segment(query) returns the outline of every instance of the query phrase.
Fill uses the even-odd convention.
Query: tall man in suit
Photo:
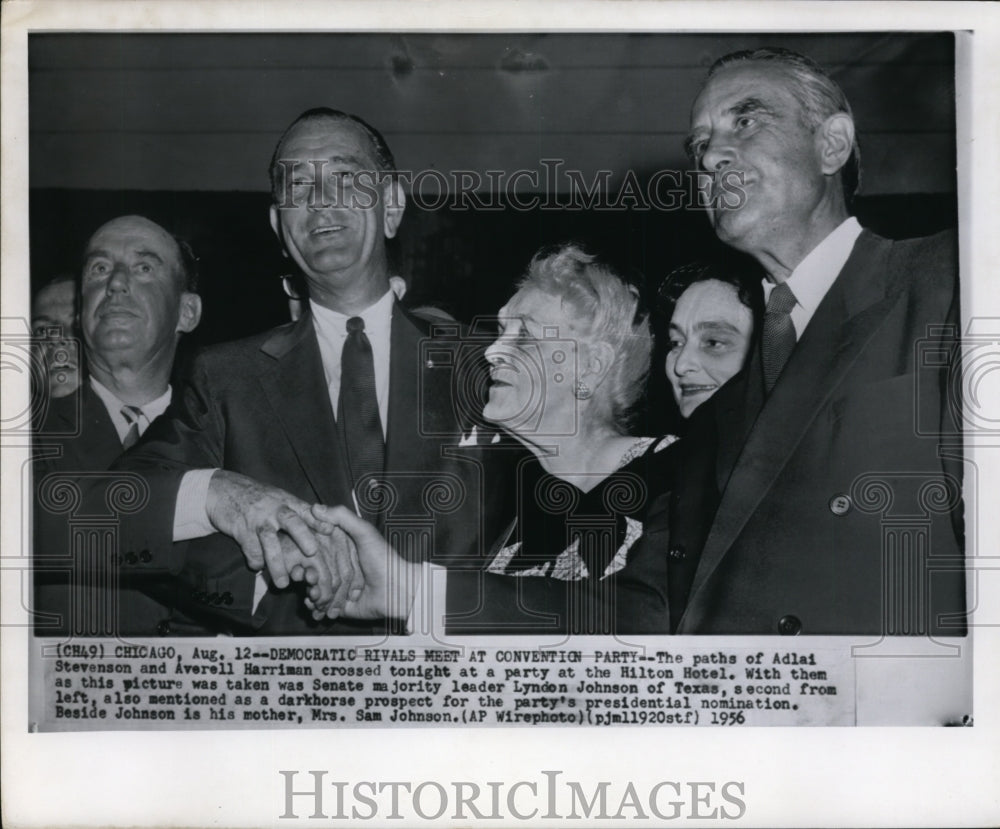
[[[80,282],[81,329],[89,380],[74,393],[50,401],[45,422],[36,434],[36,482],[44,491],[49,473],[59,476],[102,472],[165,411],[171,400],[170,376],[179,339],[198,325],[201,313],[195,260],[189,249],[160,226],[141,216],[122,216],[105,224],[88,240]],[[67,525],[51,514],[42,498],[37,505],[36,563],[43,566],[45,558],[55,556],[52,569],[40,567],[36,573],[35,610],[43,614],[36,623],[39,634],[94,634],[149,635],[172,611],[139,589],[151,586],[148,580],[129,581],[126,568],[139,555],[132,551],[122,567],[92,571],[83,560],[66,563]]]
[[[765,270],[766,314],[747,369],[698,412],[687,440],[693,449],[715,447],[715,475],[720,501],[697,564],[679,632],[719,634],[961,634],[965,632],[960,452],[955,404],[950,391],[959,320],[956,244],[952,234],[892,242],[862,229],[848,208],[859,178],[859,154],[851,108],[839,87],[811,60],[779,48],[732,54],[716,62],[693,106],[688,147],[695,164],[712,175],[710,220],[720,240],[755,257]]]
[[[299,116],[279,139],[272,158],[270,224],[286,253],[300,269],[308,289],[308,310],[295,322],[249,339],[208,349],[196,360],[190,385],[176,407],[118,466],[142,474],[151,489],[150,507],[123,521],[121,544],[144,549],[186,585],[187,614],[203,614],[209,629],[261,635],[365,631],[346,622],[315,619],[329,600],[357,587],[360,573],[331,528],[312,518],[309,508],[313,503],[346,504],[378,523],[415,560],[440,551],[476,557],[488,499],[502,496],[502,487],[483,488],[481,461],[454,400],[453,371],[465,361],[456,330],[444,336],[402,308],[391,291],[387,241],[396,235],[406,204],[388,145],[375,129],[352,115],[316,108]],[[301,590],[287,589],[290,581],[316,571],[305,558],[322,569],[318,588],[327,587],[318,610],[308,614]]]

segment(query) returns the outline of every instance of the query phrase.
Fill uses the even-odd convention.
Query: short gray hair
[[[653,341],[647,314],[641,304],[639,291],[611,268],[574,243],[543,248],[533,258],[517,288],[530,287],[559,298],[564,308],[588,339],[609,343],[615,353],[602,386],[606,393],[611,423],[620,433],[627,434],[637,406],[645,391],[645,384],[649,371]]]
[[[748,62],[764,62],[778,65],[787,70],[794,82],[791,91],[801,105],[805,126],[814,131],[832,115],[843,112],[853,119],[851,107],[843,91],[824,69],[808,57],[782,47],[766,47],[757,49],[737,51],[726,55],[715,61],[709,69],[708,78],[723,69],[736,64]],[[860,147],[855,133],[851,155],[841,170],[841,181],[845,200],[849,206],[861,184]]]

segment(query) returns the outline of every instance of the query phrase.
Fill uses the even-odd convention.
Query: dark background
[[[686,170],[682,147],[691,104],[713,59],[736,49],[778,44],[803,52],[823,64],[843,88],[854,109],[862,151],[863,182],[855,208],[863,224],[893,238],[920,235],[956,225],[954,38],[950,33],[778,35],[580,34],[67,34],[29,35],[30,252],[33,288],[60,271],[77,271],[83,243],[102,222],[119,215],[139,212],[189,240],[200,260],[205,314],[191,346],[249,335],[288,320],[279,275],[292,271],[268,225],[267,163],[278,135],[299,112],[321,104],[356,113],[384,132],[401,170],[541,170],[540,160],[558,158],[589,182],[600,169],[613,171],[607,192],[612,199],[629,169],[642,184],[657,170]],[[408,304],[436,303],[463,320],[497,312],[538,246],[561,241],[580,240],[653,290],[671,268],[702,255],[716,244],[703,213],[676,210],[494,210],[422,210],[410,203],[393,249],[398,273],[409,281]]]

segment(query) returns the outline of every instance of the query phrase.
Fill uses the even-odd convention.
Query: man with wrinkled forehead
[[[782,48],[735,52],[716,61],[693,104],[687,146],[693,163],[712,180],[708,218],[721,241],[755,258],[763,269],[766,310],[746,368],[696,413],[688,441],[699,441],[711,455],[718,492],[706,494],[705,503],[721,498],[693,578],[680,633],[833,634],[961,634],[965,632],[959,412],[947,385],[953,381],[959,318],[956,239],[953,231],[922,239],[888,240],[862,227],[850,211],[861,176],[859,140],[851,108],[841,88],[812,60]],[[911,528],[894,521],[901,515],[914,516]]]

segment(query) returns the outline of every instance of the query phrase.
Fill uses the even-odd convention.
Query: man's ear
[[[586,383],[592,390],[599,387],[606,377],[614,359],[614,349],[607,342],[599,341],[587,346],[586,352],[582,355],[583,365],[580,374],[580,379]]]
[[[822,172],[826,175],[836,174],[847,163],[853,149],[855,130],[853,119],[847,113],[837,113],[827,118],[817,131],[817,139],[819,156]]]
[[[401,183],[397,177],[392,176],[385,183],[383,187],[384,233],[386,238],[394,238],[401,222],[406,203],[406,197]]]
[[[287,257],[287,252],[284,241],[283,234],[280,223],[279,212],[277,206],[272,203],[269,208],[269,220],[272,229],[282,247],[282,254]]]
[[[201,297],[197,294],[186,291],[181,294],[180,302],[179,317],[176,331],[180,333],[188,333],[194,330],[198,325],[200,321],[202,313],[202,304]]]

